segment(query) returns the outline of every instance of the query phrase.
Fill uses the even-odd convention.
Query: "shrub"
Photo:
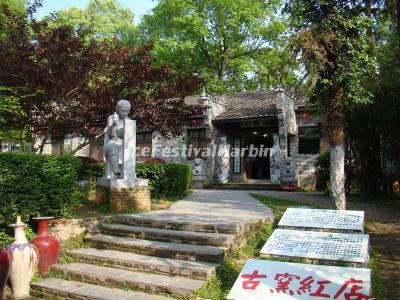
[[[23,220],[26,222],[32,217],[37,216],[52,216],[58,218],[71,216],[72,210],[77,202],[77,175],[80,168],[80,161],[75,157],[66,155],[66,156],[39,155],[31,153],[0,153],[0,227],[4,228],[7,224],[14,223],[17,215],[21,215]]]
[[[320,191],[326,191],[328,188],[328,183],[330,179],[330,153],[328,152],[323,152],[318,155],[318,156],[314,164],[315,168],[315,174],[317,178],[316,188]]]
[[[81,161],[81,167],[78,174],[78,178],[81,180],[89,180],[93,178],[102,177],[104,174],[104,169],[105,165],[104,162],[100,162],[93,159],[91,159],[87,157],[78,157]]]
[[[146,157],[143,163],[165,163],[166,161],[158,157],[149,156],[151,157]]]
[[[192,170],[191,165],[183,163],[166,163],[162,162],[152,163],[147,162],[143,163],[138,163],[136,166],[137,177],[142,178],[149,179],[149,188],[151,192],[151,197],[154,199],[166,198],[172,200],[181,198],[187,195],[191,187],[192,179]],[[85,169],[80,171],[80,179],[88,180],[89,184],[89,189],[95,189],[97,177],[103,176],[105,164],[103,163],[90,163],[86,165]]]
[[[140,178],[144,178],[149,179],[149,186],[152,198],[155,199],[165,198],[172,199],[178,199],[187,195],[191,187],[192,177],[192,170],[191,165],[183,163],[141,163],[137,165],[137,176]]]

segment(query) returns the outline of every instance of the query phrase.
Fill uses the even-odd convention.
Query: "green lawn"
[[[207,299],[216,300],[220,300],[225,299],[237,278],[247,259],[258,257],[260,250],[274,230],[283,214],[288,207],[308,206],[314,208],[319,208],[318,206],[307,203],[303,203],[296,201],[277,199],[254,194],[250,195],[271,208],[275,216],[275,220],[274,224],[262,224],[259,228],[248,240],[246,244],[241,247],[225,258],[221,266],[217,269],[216,274],[211,277],[205,286],[195,292],[195,296]],[[372,270],[372,284],[373,294],[377,300],[381,300],[385,299],[385,289],[378,275],[374,251],[372,251],[370,267]]]

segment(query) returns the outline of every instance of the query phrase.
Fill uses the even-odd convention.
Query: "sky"
[[[75,7],[84,8],[90,0],[43,0],[43,6],[38,10],[36,14],[36,18],[39,19],[46,15],[50,14],[56,10],[62,9],[66,9],[71,7]],[[157,1],[155,0],[116,0],[123,6],[129,8],[134,12],[135,18],[135,23],[138,24],[140,20],[140,17],[150,11],[156,5]]]

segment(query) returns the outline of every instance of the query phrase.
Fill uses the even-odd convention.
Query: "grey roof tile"
[[[227,120],[252,118],[273,116],[277,114],[276,107],[276,92],[238,92],[236,93],[213,94],[212,97],[222,100],[226,106],[226,110],[222,113],[214,118],[214,120]],[[199,104],[200,96],[189,96],[185,98],[185,103],[189,105],[194,104]]]

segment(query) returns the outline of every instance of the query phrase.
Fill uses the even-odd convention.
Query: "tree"
[[[400,43],[397,25],[396,4],[392,1],[373,5],[374,11],[374,20],[372,30],[373,35],[371,41],[377,61],[379,72],[368,83],[368,89],[373,95],[373,102],[358,107],[347,114],[348,127],[347,134],[349,143],[352,148],[355,169],[361,192],[366,195],[376,196],[392,192],[394,178],[392,178],[395,168],[390,171],[384,167],[386,161],[399,163],[400,151],[400,120],[398,116],[400,112],[399,98],[400,92]]]
[[[25,99],[22,95],[26,92],[21,79],[23,75],[15,70],[14,67],[18,62],[24,64],[27,60],[29,52],[24,53],[24,46],[28,43],[30,34],[28,26],[28,19],[40,3],[36,3],[28,9],[25,6],[25,1],[20,1],[0,0],[0,50],[2,57],[2,62],[0,65],[0,74],[7,74],[7,79],[2,76],[0,82],[0,141],[19,141],[22,145],[25,140],[26,132],[23,124],[26,116],[23,110],[22,105]]]
[[[123,98],[130,100],[134,104],[133,116],[138,120],[139,126],[143,126],[151,130],[158,130],[167,136],[179,135],[183,125],[190,122],[190,118],[202,109],[198,106],[186,106],[183,100],[184,96],[198,88],[199,78],[183,76],[178,72],[172,72],[168,66],[152,67],[153,62],[149,55],[150,46],[140,49],[129,46],[124,46],[117,40],[108,39],[87,43],[84,31],[76,32],[73,27],[63,26],[50,29],[46,21],[37,22],[28,18],[23,18],[9,10],[5,9],[8,19],[6,24],[11,34],[1,37],[0,54],[5,59],[0,62],[0,80],[6,88],[2,89],[17,99],[23,113],[21,118],[12,119],[10,115],[3,114],[7,126],[14,129],[16,124],[22,128],[31,130],[32,135],[41,131],[43,137],[37,150],[41,153],[51,137],[62,136],[67,133],[73,133],[85,137],[84,145],[99,137],[92,130],[93,126],[103,124],[106,117],[114,111],[116,100]]]
[[[199,72],[208,80],[208,88],[212,91],[265,89],[283,81],[293,83],[294,77],[289,65],[288,53],[284,51],[283,35],[286,29],[285,21],[277,16],[281,2],[277,0],[268,1],[262,0],[161,0],[150,15],[145,15],[139,27],[142,43],[153,42],[155,46],[153,55],[161,65],[165,63],[182,68],[188,75]]]
[[[296,32],[292,41],[303,58],[309,74],[313,78],[312,95],[311,99],[321,107],[323,112],[323,130],[330,144],[330,184],[331,196],[338,210],[346,208],[344,161],[345,157],[344,139],[345,135],[345,112],[359,103],[365,103],[371,100],[371,96],[364,84],[366,77],[373,75],[374,67],[374,59],[368,55],[369,47],[366,33],[371,21],[369,17],[365,15],[365,2],[358,1],[333,0],[329,1],[315,0],[290,0],[286,6],[285,11],[291,15],[291,23]]]
[[[124,45],[133,43],[136,37],[136,29],[134,23],[134,14],[130,9],[122,7],[116,0],[90,0],[85,10],[74,7],[64,10],[57,11],[53,17],[47,17],[50,27],[71,26],[77,30],[84,29],[93,33],[87,37],[91,39],[118,38]]]

